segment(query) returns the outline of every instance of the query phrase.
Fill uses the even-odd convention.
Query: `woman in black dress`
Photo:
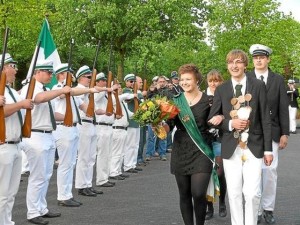
[[[197,67],[192,64],[187,64],[179,67],[180,83],[184,91],[173,99],[178,108],[179,106],[180,112],[173,121],[177,129],[174,136],[173,148],[171,158],[171,173],[175,175],[176,180],[178,187],[180,199],[180,206],[181,212],[185,225],[194,225],[194,214],[195,212],[196,224],[201,225],[205,222],[207,191],[213,169],[214,156],[211,147],[211,142],[212,138],[208,128],[207,120],[210,108],[208,96],[200,91],[197,84],[201,81],[201,75]]]

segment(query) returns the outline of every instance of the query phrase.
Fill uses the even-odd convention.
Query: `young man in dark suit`
[[[275,206],[277,179],[278,151],[285,148],[287,144],[289,132],[289,120],[288,101],[285,84],[283,77],[273,72],[268,66],[270,62],[270,56],[273,50],[268,47],[260,44],[256,44],[251,46],[249,51],[253,58],[254,70],[246,74],[249,77],[256,78],[264,81],[267,91],[267,102],[270,110],[270,114],[272,125],[272,144],[273,156],[274,158],[271,166],[263,166],[262,173],[262,196],[258,219],[258,223],[260,223],[263,215],[267,224],[275,224],[273,213]]]
[[[268,167],[272,162],[271,122],[267,102],[265,85],[260,81],[254,78],[247,77],[244,72],[248,64],[248,58],[245,52],[241,50],[231,50],[226,57],[228,71],[231,75],[231,79],[216,88],[211,111],[209,117],[209,122],[214,125],[219,125],[219,128],[223,130],[223,135],[221,147],[224,169],[227,182],[228,195],[231,214],[231,221],[232,225],[256,225],[261,194],[260,182],[261,180],[261,172],[263,161]],[[245,214],[243,211],[243,194],[245,201]],[[220,121],[223,116],[223,119],[220,124]]]

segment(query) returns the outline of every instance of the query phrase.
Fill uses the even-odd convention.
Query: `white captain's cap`
[[[268,56],[272,54],[272,49],[267,46],[259,44],[255,44],[251,46],[249,50],[250,54],[253,56],[263,55]]]
[[[152,82],[155,81],[157,81],[159,77],[160,76],[155,76],[152,78]]]
[[[68,63],[61,63],[57,65],[54,69],[55,74],[58,75],[60,73],[66,72],[68,69]],[[74,72],[70,67],[70,72],[72,73]]]
[[[36,63],[35,70],[41,70],[46,71],[53,72],[53,61],[47,60],[38,60]]]
[[[289,79],[288,82],[288,84],[294,84],[295,82],[295,80],[291,79]]]
[[[96,77],[96,81],[103,80],[107,80],[107,79],[104,73],[102,72],[101,72],[97,74]]]
[[[128,74],[124,77],[124,81],[128,81],[133,80],[134,82],[136,78],[134,74]]]
[[[87,65],[83,65],[85,66],[80,67],[76,73],[76,78],[77,80],[82,76],[85,74],[91,74],[92,72],[88,66]]]
[[[13,59],[9,53],[6,53],[4,56],[4,64],[11,63],[15,64],[18,62],[14,60]],[[0,55],[0,66],[1,64],[1,60],[3,55],[1,53]]]

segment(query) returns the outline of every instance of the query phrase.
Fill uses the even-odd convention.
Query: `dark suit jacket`
[[[299,108],[298,105],[297,99],[299,96],[299,92],[297,88],[294,90],[296,91],[290,92],[291,91],[289,87],[287,87],[287,93],[289,101],[289,105],[294,108]]]
[[[289,113],[288,108],[289,102],[286,91],[285,83],[283,77],[279,75],[274,73],[269,69],[269,71],[266,88],[267,88],[267,93],[268,105],[270,110],[270,114],[272,123],[272,138],[275,142],[279,143],[281,135],[289,135]],[[255,71],[252,71],[246,74],[250,77],[256,78]]]
[[[257,158],[262,158],[264,154],[264,151],[272,151],[271,126],[271,122],[270,118],[269,109],[267,103],[266,89],[264,83],[261,81],[248,77],[246,87],[246,93],[252,94],[252,98],[249,104],[252,109],[249,119],[250,121],[249,130],[248,147],[253,154]],[[231,118],[229,114],[232,109],[230,101],[233,97],[233,89],[231,80],[229,80],[217,87],[215,93],[209,117],[209,119],[216,115],[224,115],[225,118],[219,126],[223,131],[222,143],[221,148],[222,152],[222,156],[224,159],[228,159],[232,156],[237,146],[239,140],[233,137],[234,130],[229,132],[229,122]]]

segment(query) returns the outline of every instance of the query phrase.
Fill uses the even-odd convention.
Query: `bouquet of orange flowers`
[[[167,133],[164,126],[163,125],[163,121],[174,118],[179,112],[179,110],[176,105],[165,97],[157,97],[153,99],[149,99],[145,101],[140,104],[138,110],[134,113],[133,118],[139,125],[143,126],[148,125],[150,124],[154,129],[154,131],[155,135],[161,139],[165,139],[167,137]]]

